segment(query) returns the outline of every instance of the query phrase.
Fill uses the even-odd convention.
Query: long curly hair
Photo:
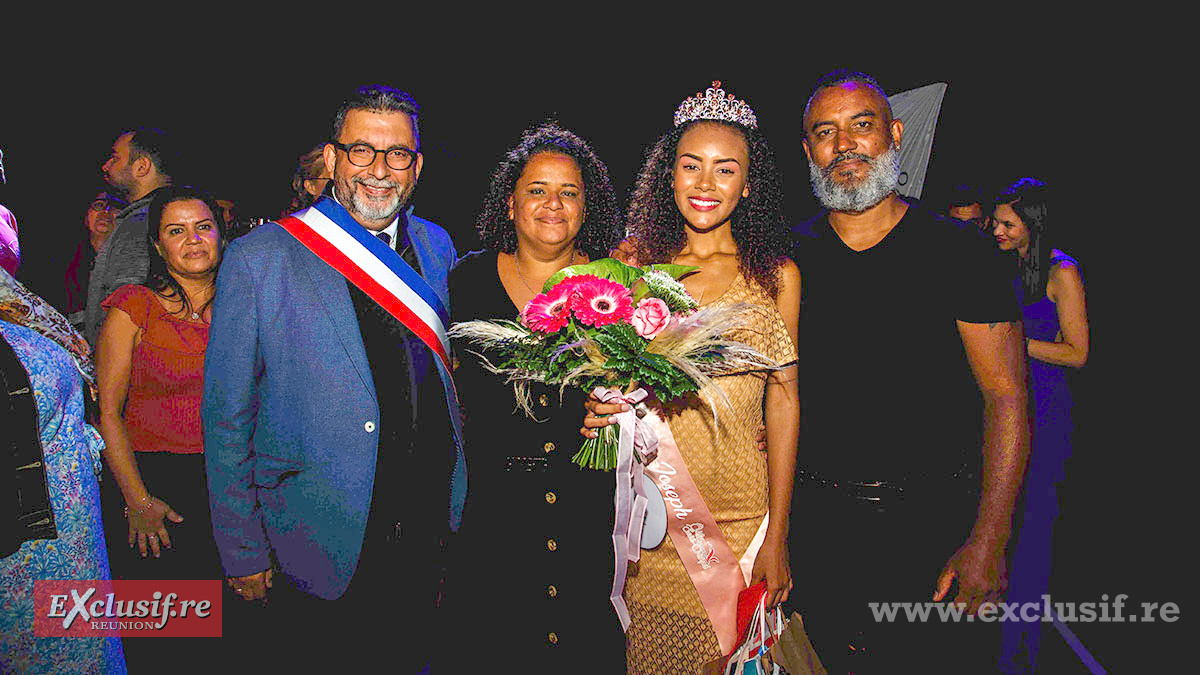
[[[553,122],[545,122],[524,132],[519,143],[508,152],[494,171],[482,208],[476,222],[476,229],[485,247],[492,251],[514,253],[518,246],[515,226],[508,216],[508,201],[528,160],[539,152],[551,152],[571,157],[580,169],[584,185],[585,216],[574,245],[592,259],[607,257],[623,236],[620,211],[606,166],[583,138]]]
[[[148,287],[161,297],[180,299],[187,313],[201,313],[214,302],[215,296],[198,308],[192,307],[187,295],[179,281],[171,274],[166,262],[154,245],[159,242],[159,235],[163,212],[168,204],[183,201],[198,200],[204,203],[211,212],[220,237],[218,247],[218,267],[227,243],[228,226],[224,221],[223,211],[219,208],[211,194],[192,186],[168,186],[157,191],[149,206],[146,244],[148,248],[150,264],[146,280],[142,285]]]
[[[783,206],[782,182],[773,153],[764,136],[756,129],[731,122],[701,119],[676,127],[661,136],[649,150],[632,192],[626,221],[631,235],[636,237],[639,263],[643,264],[668,262],[682,250],[686,240],[686,223],[676,204],[671,182],[678,143],[686,131],[700,123],[723,125],[738,132],[746,142],[749,152],[749,168],[747,178],[749,196],[741,199],[731,215],[732,234],[739,251],[739,270],[747,280],[753,280],[773,297],[778,295],[778,269],[788,251],[787,229]]]

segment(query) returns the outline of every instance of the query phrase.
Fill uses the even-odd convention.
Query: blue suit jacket
[[[275,223],[267,223],[229,244],[218,276],[213,316],[205,362],[203,413],[205,449],[214,532],[226,575],[245,576],[270,568],[272,550],[282,570],[304,589],[323,598],[338,598],[345,590],[356,568],[372,494],[379,437],[376,395],[353,305],[343,277]],[[424,276],[448,306],[446,275],[456,256],[453,244],[442,227],[409,215],[408,230]],[[457,530],[466,488],[461,441],[456,432],[444,445],[427,451],[455,453],[455,470],[447,487],[450,529]],[[429,476],[429,480],[445,481],[445,476]]]

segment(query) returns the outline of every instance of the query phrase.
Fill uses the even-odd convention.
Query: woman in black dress
[[[612,529],[614,480],[612,473],[580,468],[570,461],[581,441],[577,428],[584,394],[569,390],[561,400],[556,387],[532,386],[530,399],[539,421],[531,420],[516,405],[512,387],[480,366],[478,357],[457,344],[455,377],[465,417],[465,438],[470,486],[462,529],[451,545],[444,608],[451,622],[450,639],[464,637],[446,652],[447,666],[461,666],[464,672],[624,672],[624,646],[620,624],[608,600],[613,574]],[[529,130],[496,168],[476,227],[487,250],[464,255],[450,275],[453,321],[515,317],[552,274],[565,267],[606,256],[624,233],[606,168],[583,139],[549,122]]]

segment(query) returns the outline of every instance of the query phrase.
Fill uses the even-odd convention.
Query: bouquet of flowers
[[[634,267],[612,258],[606,258],[565,268],[549,278],[541,291],[521,311],[519,320],[478,320],[454,324],[448,334],[499,354],[494,363],[478,353],[486,370],[505,376],[514,387],[518,405],[533,418],[528,388],[531,382],[560,385],[560,394],[567,386],[633,389],[638,384],[653,388],[661,399],[677,398],[700,390],[716,414],[716,401],[725,398],[719,387],[706,388],[712,376],[751,369],[774,369],[776,363],[746,345],[723,336],[741,325],[749,304],[700,308],[678,279],[699,268],[669,264]],[[602,428],[597,439],[587,439],[572,460],[581,466],[607,470],[617,467],[618,430],[611,426]]]

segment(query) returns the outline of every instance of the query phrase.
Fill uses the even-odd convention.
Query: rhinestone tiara
[[[757,120],[753,111],[745,101],[738,100],[731,94],[727,94],[721,87],[721,81],[714,81],[708,89],[684,100],[674,113],[674,125],[677,126],[700,119],[710,119],[733,122],[752,128],[757,128]]]

